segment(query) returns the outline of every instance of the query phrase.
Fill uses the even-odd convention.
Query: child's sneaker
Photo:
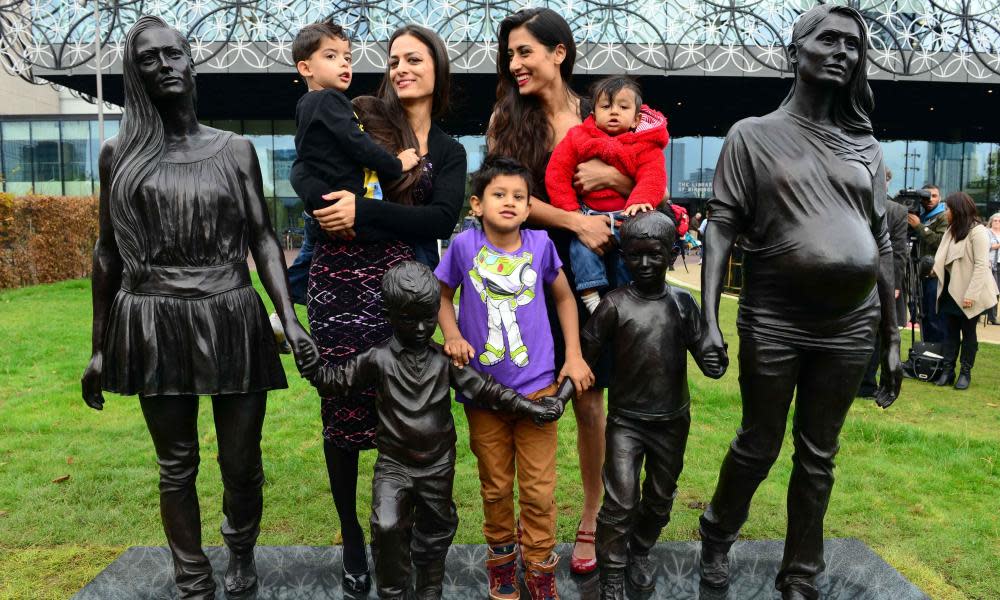
[[[559,600],[556,583],[555,572],[559,557],[554,553],[543,563],[528,562],[526,570],[525,582],[532,600]]]
[[[517,578],[517,557],[514,543],[506,546],[492,547],[488,546],[488,554],[486,562],[489,584],[489,600],[519,600],[520,596]]]

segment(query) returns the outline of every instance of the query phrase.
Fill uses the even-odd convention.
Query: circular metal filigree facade
[[[455,71],[490,72],[495,68],[497,26],[503,17],[523,7],[545,5],[563,14],[573,29],[581,50],[576,68],[583,73],[661,73],[778,75],[788,71],[783,45],[797,16],[816,3],[804,0],[640,0],[611,3],[598,0],[525,1],[519,0],[104,0],[100,4],[103,68],[115,68],[120,61],[125,33],[141,14],[157,14],[189,36],[195,60],[201,69],[245,72],[292,69],[291,42],[299,27],[331,15],[351,32],[358,71],[381,71],[385,65],[385,42],[396,27],[413,21],[437,31],[447,43]],[[870,77],[982,81],[1000,78],[1000,0],[901,1],[889,2],[849,2],[863,13],[872,35],[868,69]],[[93,72],[95,25],[93,0],[0,0],[0,59],[7,71],[29,78],[48,72]]]

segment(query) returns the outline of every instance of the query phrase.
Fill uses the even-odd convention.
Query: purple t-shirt
[[[562,265],[555,248],[546,232],[538,230],[521,230],[521,248],[509,253],[498,249],[489,243],[481,230],[471,229],[459,234],[450,245],[434,274],[453,290],[461,286],[458,321],[459,329],[476,353],[469,365],[478,371],[492,375],[497,381],[523,394],[530,394],[551,385],[555,380],[554,348],[546,310],[544,286],[554,282]],[[456,396],[460,403],[465,399]]]

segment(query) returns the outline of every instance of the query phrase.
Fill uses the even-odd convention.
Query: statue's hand
[[[881,408],[885,409],[892,405],[899,396],[903,377],[902,372],[902,364],[900,358],[900,344],[898,334],[884,343],[881,350],[881,372],[879,388],[876,393],[876,404]]]
[[[564,410],[564,406],[562,402],[558,397],[552,396],[547,396],[532,403],[531,417],[536,424],[540,426],[558,420],[562,415]]]
[[[85,403],[92,408],[96,410],[102,410],[104,405],[104,400],[102,390],[101,382],[103,367],[103,352],[96,352],[93,355],[81,378],[82,392],[82,396]]]
[[[286,338],[292,348],[298,370],[302,376],[308,379],[314,375],[319,367],[319,351],[314,341],[296,320],[286,324],[285,330]]]
[[[717,326],[711,326],[702,342],[704,370],[705,375],[714,379],[720,379],[725,373],[729,364],[728,349],[727,345],[724,341],[721,331]]]

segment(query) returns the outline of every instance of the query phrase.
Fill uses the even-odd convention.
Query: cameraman
[[[923,264],[933,265],[933,260],[945,232],[949,228],[945,212],[945,205],[940,203],[940,191],[936,185],[926,184],[922,188],[930,192],[930,197],[922,201],[922,210],[919,216],[911,213],[907,217],[909,227],[912,229],[918,243],[918,272],[924,273]],[[938,280],[931,274],[922,280],[922,293],[921,304],[923,316],[921,324],[922,338],[925,342],[944,342],[944,325],[936,310]]]

